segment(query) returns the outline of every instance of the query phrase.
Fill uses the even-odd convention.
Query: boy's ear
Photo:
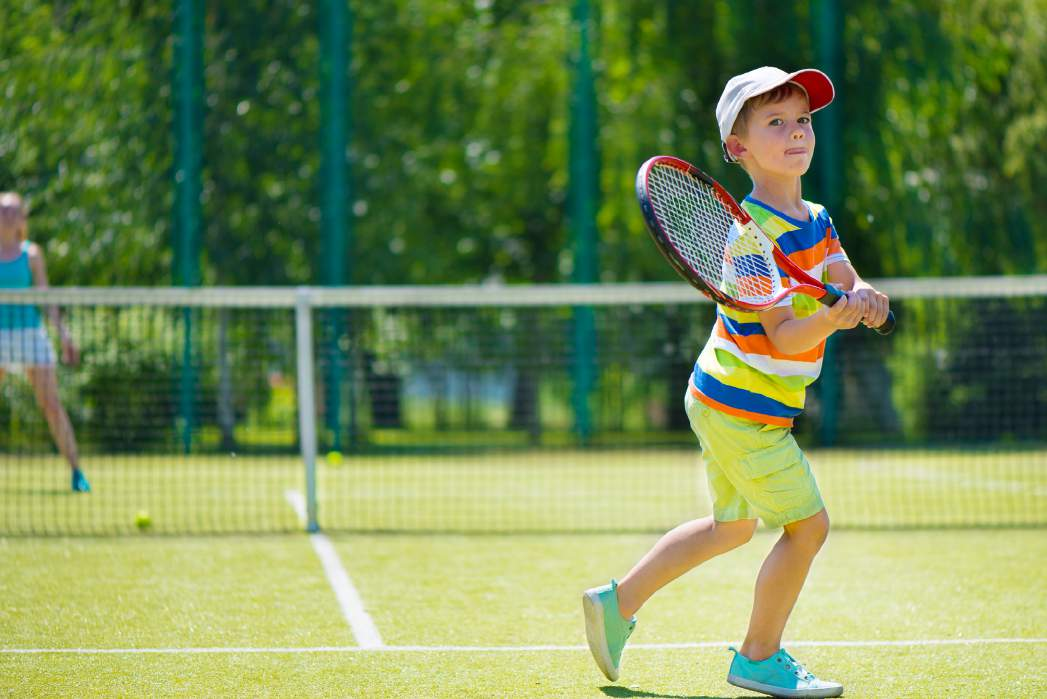
[[[735,160],[740,160],[741,156],[747,153],[747,149],[738,136],[734,134],[730,134],[725,141],[725,145],[727,150]]]

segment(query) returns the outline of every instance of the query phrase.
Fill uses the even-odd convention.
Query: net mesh
[[[681,407],[688,375],[714,321],[714,308],[685,284],[520,288],[493,287],[314,290],[311,309],[316,421],[321,456],[316,472],[319,525],[330,531],[658,531],[710,511],[700,454]],[[197,291],[103,289],[0,294],[0,303],[56,305],[81,352],[79,365],[55,367],[59,401],[74,428],[80,461],[94,492],[71,494],[69,469],[44,415],[47,409],[24,368],[8,364],[0,388],[0,534],[115,534],[148,531],[166,533],[299,531],[306,472],[300,454],[294,290],[213,289]],[[889,340],[861,328],[835,335],[795,433],[807,452],[836,527],[1044,526],[1047,518],[1047,278],[1025,280],[931,280],[883,285],[901,322]]]
[[[665,237],[688,268],[711,288],[717,290],[731,298],[754,305],[769,304],[784,290],[770,243],[754,225],[740,226],[722,203],[711,185],[671,165],[655,163],[648,172],[647,181],[648,197]]]

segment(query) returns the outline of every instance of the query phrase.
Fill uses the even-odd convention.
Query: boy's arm
[[[889,300],[887,296],[878,291],[869,284],[860,278],[856,271],[848,261],[831,263],[828,267],[828,279],[830,283],[845,291],[852,292],[851,297],[852,302],[856,302],[861,307],[862,315],[862,322],[869,327],[878,328],[886,321],[889,308]]]
[[[814,314],[802,319],[796,319],[790,307],[776,307],[758,314],[766,334],[773,345],[781,352],[787,354],[800,354],[815,347],[838,329],[854,328],[862,319],[862,306],[848,301],[848,297],[843,297],[831,307],[823,307]]]

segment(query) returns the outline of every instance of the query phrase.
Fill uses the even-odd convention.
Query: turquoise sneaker
[[[81,470],[77,468],[78,469],[73,469],[71,483],[72,491],[87,493],[91,491],[90,484]]]
[[[763,693],[774,697],[807,698],[837,697],[843,694],[843,686],[839,683],[820,680],[782,648],[776,654],[763,661],[751,661],[732,647],[730,650],[735,653],[727,679],[728,683],[738,687]]]
[[[635,615],[630,621],[623,618],[618,608],[617,589],[618,583],[613,579],[610,584],[590,589],[583,594],[583,606],[586,624],[586,634],[589,647],[598,666],[609,680],[614,681],[618,680],[621,659],[625,644],[635,627],[636,622]]]

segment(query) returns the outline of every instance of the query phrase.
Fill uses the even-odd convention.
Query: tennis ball
[[[343,457],[340,451],[329,451],[326,457],[327,464],[333,466],[337,466],[342,465]]]
[[[152,519],[148,512],[144,510],[137,511],[135,518],[135,523],[138,529],[143,531],[149,529],[152,524]]]

